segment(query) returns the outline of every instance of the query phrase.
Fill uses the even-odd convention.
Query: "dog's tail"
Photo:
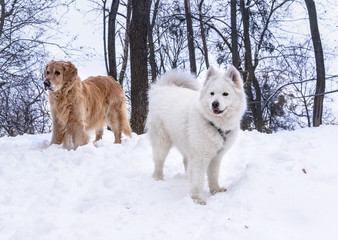
[[[122,105],[124,105],[121,110],[122,110],[122,113],[120,114],[121,120],[121,129],[122,133],[123,133],[129,137],[132,138],[132,130],[129,123],[127,115],[127,108],[125,103]]]
[[[174,86],[186,88],[194,90],[198,90],[199,88],[199,83],[195,76],[190,73],[191,72],[187,72],[176,70],[172,70],[167,72],[152,86]]]

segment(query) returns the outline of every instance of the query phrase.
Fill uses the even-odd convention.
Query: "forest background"
[[[337,76],[338,17],[334,10],[338,2],[333,0],[320,1],[272,0],[213,0],[176,0],[172,1],[160,0],[92,0],[44,1],[22,0],[0,0],[0,136],[14,136],[26,133],[31,134],[50,132],[51,124],[46,93],[43,89],[43,68],[49,60],[62,60],[74,62],[82,79],[91,75],[111,75],[123,86],[129,102],[130,120],[133,130],[139,134],[144,133],[144,122],[147,112],[147,90],[150,84],[166,71],[173,68],[187,69],[201,77],[210,64],[225,70],[231,63],[238,68],[244,80],[248,101],[248,109],[243,120],[242,129],[269,133],[281,130],[291,130],[302,127],[317,126],[321,124],[337,124],[336,115],[338,111],[336,102],[338,85]]]

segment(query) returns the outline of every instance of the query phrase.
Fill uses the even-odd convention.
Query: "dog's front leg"
[[[61,125],[57,120],[58,119],[53,118],[52,134],[51,143],[49,144],[61,144],[63,142],[64,138],[65,132]]]
[[[51,141],[50,145],[51,143],[51,145],[54,144],[58,144],[58,145],[62,143],[64,139],[64,133],[60,132],[57,130],[53,131],[55,130],[53,130]]]
[[[80,146],[84,145],[88,143],[90,138],[85,128],[84,124],[78,123],[76,124],[72,124],[69,130],[70,136],[72,140],[74,150],[79,146]]]
[[[207,172],[209,187],[211,194],[213,195],[219,192],[225,192],[226,190],[226,189],[219,186],[219,181],[218,183],[220,168],[220,166],[223,154],[220,154],[213,158],[209,164],[207,171]]]
[[[200,156],[197,157],[189,158],[188,170],[190,186],[191,197],[195,203],[203,205],[206,205],[206,201],[204,200],[202,196],[204,187],[204,178],[205,174],[209,161],[204,159]]]

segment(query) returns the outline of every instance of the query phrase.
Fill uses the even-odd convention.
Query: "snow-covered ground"
[[[255,239],[266,240],[338,239],[338,149],[337,144],[338,126],[324,126],[268,135],[255,132],[242,132],[236,144],[224,157],[220,177],[220,183],[228,188],[227,192],[210,196],[206,188],[205,193],[208,204],[205,206],[195,205],[188,195],[188,182],[185,175],[181,157],[176,150],[172,150],[165,166],[165,181],[156,181],[151,178],[153,166],[151,158],[151,148],[146,135],[136,136],[132,139],[125,139],[122,145],[113,145],[113,134],[106,131],[103,139],[95,145],[91,143],[74,151],[67,151],[56,145],[48,147],[50,135],[26,135],[13,138],[5,137],[0,139],[0,239],[21,240],[53,239],[72,240],[114,239],[147,240],[192,240],[226,239],[233,240]]]

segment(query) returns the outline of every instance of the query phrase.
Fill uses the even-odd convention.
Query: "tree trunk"
[[[119,81],[120,85],[123,86],[125,74],[128,62],[128,56],[130,41],[130,27],[131,9],[131,1],[133,0],[128,0],[127,3],[127,7],[126,26],[124,42],[123,54],[122,61],[121,72],[120,70]]]
[[[206,41],[205,30],[203,19],[202,8],[204,1],[205,0],[201,0],[198,7],[199,7],[199,19],[201,32],[201,36],[203,45],[203,51],[206,67],[208,69],[210,65],[209,62],[208,53],[208,49]]]
[[[106,22],[106,5],[107,1],[105,0],[101,1],[103,2],[102,10],[103,16],[103,40],[104,54],[105,66],[107,74],[109,74],[108,58],[107,49],[107,41],[106,37],[107,33]]]
[[[247,76],[244,78],[245,82],[245,87],[248,98],[248,100],[252,102],[249,106],[252,112],[254,120],[254,124],[257,131],[262,132],[263,128],[263,119],[261,107],[261,96],[260,89],[258,85],[258,82],[255,76],[253,64],[252,59],[252,54],[250,38],[249,31],[249,9],[245,4],[244,0],[240,0],[240,6],[242,14],[243,28],[244,39],[245,55],[245,69],[246,73],[242,75]],[[252,89],[252,85],[254,85],[255,92],[257,97],[254,99]]]
[[[115,35],[116,29],[115,25],[119,4],[119,0],[113,0],[111,6],[108,19],[108,60],[109,70],[108,75],[112,76],[116,81],[117,78],[117,71],[116,56]]]
[[[190,5],[190,0],[184,0],[185,10],[186,17],[187,31],[188,46],[189,54],[190,68],[191,72],[196,73],[197,71],[195,55],[194,40],[193,29],[192,25],[192,21]]]
[[[132,0],[132,16],[130,30],[130,54],[131,76],[131,124],[132,130],[138,134],[144,133],[144,125],[147,114],[147,107],[148,103],[147,99],[148,81],[147,58],[147,36],[149,20],[151,0]]]
[[[237,0],[231,0],[231,28],[232,46],[232,63],[235,68],[236,66],[236,69],[239,69],[240,65],[239,55],[238,48],[238,42],[237,23],[237,10],[236,3],[237,5]]]
[[[11,5],[11,9],[10,10],[6,12],[6,4],[8,3],[3,0],[0,0],[1,11],[0,12],[0,36],[3,34],[3,30],[5,21],[5,17],[6,18],[12,15],[13,15],[15,6],[16,6],[17,2],[17,0],[15,0],[9,5]]]
[[[3,32],[3,30],[5,18],[6,11],[5,10],[5,2],[4,0],[0,0],[1,11],[0,14],[0,38]]]
[[[316,95],[314,99],[313,120],[313,126],[316,127],[322,124],[323,102],[324,98],[325,86],[325,68],[324,61],[323,52],[320,35],[318,26],[316,9],[315,4],[313,0],[305,0],[309,16],[309,19],[312,39],[314,50],[316,65],[317,78],[316,85]]]
[[[156,0],[154,7],[154,9],[153,14],[151,22],[149,21],[148,33],[149,51],[149,62],[151,69],[151,74],[152,78],[151,81],[154,82],[156,81],[157,74],[158,70],[157,71],[157,66],[155,58],[155,51],[153,37],[153,30],[155,23],[159,6],[160,0]]]

